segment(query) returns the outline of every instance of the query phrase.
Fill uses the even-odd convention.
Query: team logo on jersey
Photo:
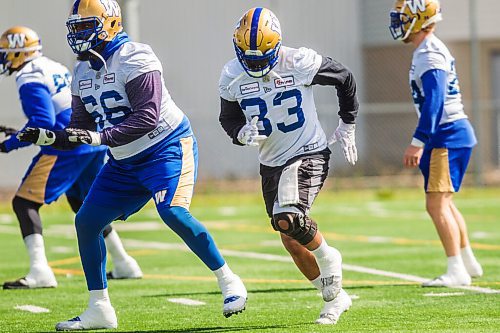
[[[265,93],[271,92],[273,90],[271,88],[267,87],[263,87]]]
[[[8,42],[9,44],[9,48],[13,49],[20,48],[24,48],[25,44],[25,34],[19,33],[17,34],[11,34],[7,35]]]
[[[92,79],[89,79],[85,80],[80,80],[79,83],[79,89],[82,90],[88,89],[92,87]]]
[[[99,90],[101,86],[97,84],[95,84],[95,90]]]
[[[289,77],[277,78],[274,81],[276,89],[277,88],[285,87],[289,86],[293,86],[295,85],[294,78],[293,76],[287,76]]]
[[[155,193],[155,201],[157,205],[165,201],[165,197],[166,197],[167,190],[162,190]]]
[[[106,84],[114,83],[115,81],[115,73],[108,73],[110,74],[106,74],[104,77],[103,83]]]
[[[243,85],[240,86],[240,91],[242,95],[244,95],[260,91],[260,87],[258,82],[255,82],[251,83]]]

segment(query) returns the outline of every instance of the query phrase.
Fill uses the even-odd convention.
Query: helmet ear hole
[[[113,20],[111,23],[111,27],[114,28],[116,24],[116,20]]]

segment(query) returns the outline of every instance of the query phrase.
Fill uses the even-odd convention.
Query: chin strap
[[[95,56],[102,61],[105,69],[106,74],[108,71],[107,65],[105,60],[99,53],[92,49],[88,50],[88,52],[89,52]]]

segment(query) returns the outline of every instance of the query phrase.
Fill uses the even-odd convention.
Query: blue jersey
[[[22,69],[17,72],[16,78],[16,82],[23,111],[28,119],[28,121],[25,127],[36,127],[45,128],[51,130],[59,130],[63,129],[68,125],[71,115],[71,96],[70,89],[71,75],[66,67],[48,58],[41,56],[26,64]],[[106,149],[105,147],[95,147],[84,145],[69,151],[60,151],[55,149],[50,146],[41,146],[41,153],[49,155],[66,155],[83,154]],[[20,142],[14,135],[5,142],[6,151],[11,151],[23,147],[31,145],[26,142]]]
[[[465,114],[462,102],[460,88],[455,67],[455,60],[443,42],[433,35],[429,35],[415,50],[410,71],[410,84],[417,114],[419,118],[419,123],[413,137],[428,147],[451,148],[472,147],[477,143],[473,129]]]

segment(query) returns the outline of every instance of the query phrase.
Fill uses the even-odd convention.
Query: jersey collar
[[[106,45],[104,49],[102,54],[103,58],[107,61],[123,44],[130,41],[130,40],[126,32],[122,32],[118,34],[117,34],[113,40]],[[95,59],[90,59],[90,64],[92,69],[98,71],[103,67],[103,62],[99,59],[93,60]]]

